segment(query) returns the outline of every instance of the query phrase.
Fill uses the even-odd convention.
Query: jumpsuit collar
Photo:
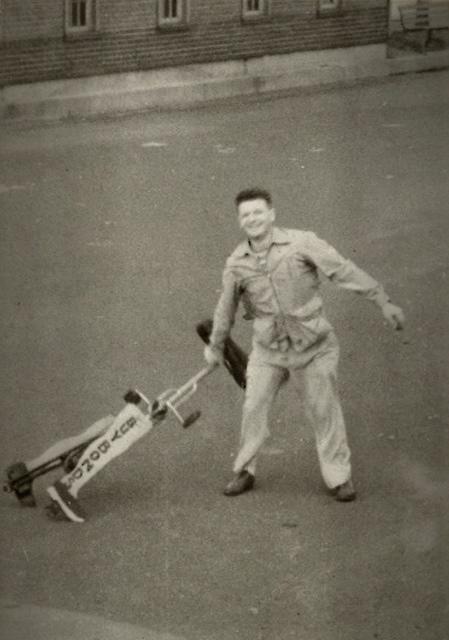
[[[293,241],[289,236],[288,231],[284,229],[277,227],[273,227],[272,232],[272,237],[270,247],[276,244],[289,244]],[[246,239],[238,246],[235,252],[236,257],[242,257],[252,255],[253,253],[248,239]]]

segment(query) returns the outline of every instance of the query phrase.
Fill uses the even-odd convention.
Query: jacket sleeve
[[[226,267],[223,274],[222,285],[222,290],[214,313],[213,322],[213,328],[210,339],[210,344],[211,348],[217,351],[222,352],[224,348],[224,342],[229,335],[234,324],[240,296],[238,284],[232,271]]]
[[[376,303],[379,307],[383,307],[389,301],[389,297],[385,292],[381,284],[351,261],[345,258],[341,255],[329,244],[311,232],[308,231],[306,245],[306,258],[310,260],[327,278],[341,288],[363,295],[368,299]]]

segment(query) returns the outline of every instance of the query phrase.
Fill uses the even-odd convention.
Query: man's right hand
[[[214,350],[208,345],[204,348],[204,357],[208,365],[217,365],[222,364],[223,358],[221,354]]]
[[[403,330],[405,322],[405,317],[403,312],[401,308],[389,302],[387,302],[382,308],[382,312],[387,322],[396,330]]]

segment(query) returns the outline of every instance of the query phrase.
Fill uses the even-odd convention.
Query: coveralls
[[[234,463],[234,473],[246,469],[254,475],[257,453],[269,434],[268,422],[269,412],[281,384],[289,375],[297,391],[303,394],[304,408],[313,426],[320,468],[325,483],[331,490],[351,478],[350,454],[345,425],[337,388],[337,367],[339,355],[339,345],[332,326],[324,315],[318,270],[338,286],[364,295],[381,307],[389,300],[381,285],[313,232],[273,227],[271,244],[262,257],[254,252],[248,240],[242,241],[227,260],[223,274],[223,287],[214,315],[210,346],[216,352],[222,352],[225,338],[231,333],[240,299],[243,304],[247,318],[253,319],[253,341],[247,369],[247,384],[242,418],[240,447]]]

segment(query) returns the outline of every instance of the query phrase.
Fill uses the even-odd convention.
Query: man
[[[400,308],[392,304],[380,284],[312,232],[275,227],[276,215],[269,192],[258,187],[239,192],[235,199],[240,227],[246,236],[227,260],[223,275],[223,287],[214,315],[213,330],[204,354],[208,364],[219,363],[222,359],[223,345],[233,326],[240,299],[246,311],[246,317],[253,318],[253,342],[247,369],[247,383],[242,419],[240,448],[234,463],[234,476],[224,490],[226,496],[236,496],[254,487],[257,453],[269,434],[268,421],[269,411],[282,382],[289,376],[298,391],[303,393],[304,406],[313,425],[320,468],[325,484],[337,500],[347,502],[355,499],[356,494],[351,476],[350,453],[337,387],[338,342],[332,327],[323,313],[319,285],[318,270],[338,286],[362,294],[380,307],[384,317],[394,329],[403,329],[404,315]]]

